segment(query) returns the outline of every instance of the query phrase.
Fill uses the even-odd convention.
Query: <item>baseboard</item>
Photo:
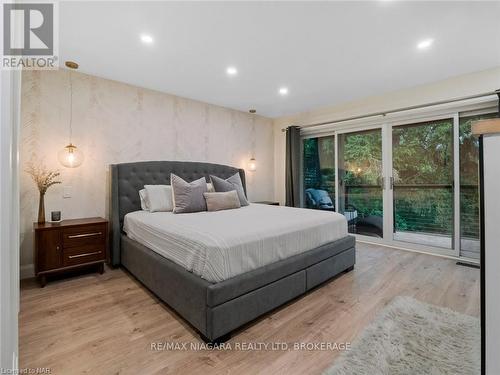
[[[28,264],[26,265],[22,265],[20,268],[20,279],[24,279],[31,278],[35,277],[34,269],[34,265],[32,264]]]

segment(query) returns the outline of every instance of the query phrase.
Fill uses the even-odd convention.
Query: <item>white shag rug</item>
[[[397,297],[385,307],[355,341],[349,351],[343,353],[333,365],[325,371],[325,375],[475,375],[480,375],[480,323],[478,318],[458,313],[448,309],[426,304],[409,297]]]

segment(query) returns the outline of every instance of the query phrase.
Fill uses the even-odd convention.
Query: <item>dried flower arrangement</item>
[[[62,182],[55,179],[60,176],[60,172],[57,170],[47,170],[45,166],[41,164],[36,165],[32,162],[28,162],[27,166],[25,171],[30,175],[37,186],[40,194],[39,206],[38,219],[38,223],[42,224],[45,223],[45,213],[44,196],[48,188],[56,184],[60,184]]]

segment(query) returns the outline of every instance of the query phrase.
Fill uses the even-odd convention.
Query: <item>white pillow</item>
[[[143,210],[149,211],[149,205],[147,199],[147,194],[146,189],[141,189],[139,192],[141,208]]]
[[[148,207],[150,212],[158,212],[173,211],[172,191],[172,187],[169,185],[144,185],[147,195],[147,201]]]

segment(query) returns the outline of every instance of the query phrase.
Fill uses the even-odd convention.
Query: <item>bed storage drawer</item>
[[[213,307],[238,297],[243,294],[250,292],[296,272],[300,271],[345,251],[355,246],[355,238],[351,235],[333,242],[316,248],[304,253],[301,253],[238,276],[209,286],[207,292],[207,305]]]
[[[306,290],[309,290],[333,277],[343,271],[344,271],[353,266],[355,262],[355,248],[353,247],[325,260],[311,266],[306,269]]]
[[[273,309],[302,294],[305,292],[306,275],[304,271],[300,271],[239,297],[212,308],[208,308],[207,314],[208,326],[211,331],[208,337],[219,337]]]
[[[106,237],[106,225],[93,225],[69,228],[63,230],[63,245],[65,248],[89,245],[104,244]]]

